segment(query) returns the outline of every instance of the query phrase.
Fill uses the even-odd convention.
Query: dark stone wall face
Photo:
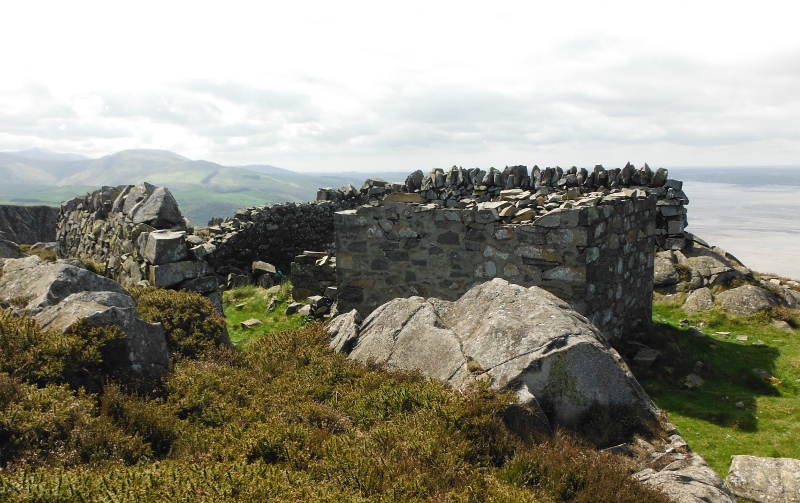
[[[209,241],[216,249],[205,258],[209,264],[220,274],[224,275],[233,270],[247,270],[254,261],[265,261],[273,264],[286,275],[290,273],[291,264],[295,257],[308,250],[334,252],[334,233],[333,216],[336,211],[352,207],[345,203],[333,201],[315,201],[306,203],[285,203],[244,209],[240,209],[233,220],[221,224],[217,227],[211,227]]]
[[[618,338],[627,330],[650,319],[652,306],[652,289],[656,226],[656,196],[629,197],[620,193],[554,212],[531,222],[512,224],[492,219],[480,206],[472,209],[443,208],[436,205],[389,203],[340,212],[335,215],[339,309],[341,313],[356,308],[363,317],[380,305],[396,297],[419,296],[455,300],[476,284],[499,277],[524,286],[539,286],[567,301],[609,335]]]
[[[56,240],[56,229],[58,218],[58,208],[43,206],[28,206],[0,205],[0,238],[8,240],[18,244],[34,244],[38,242],[52,242]]]

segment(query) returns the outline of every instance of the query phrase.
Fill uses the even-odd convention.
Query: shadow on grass
[[[757,407],[756,398],[760,396],[780,396],[780,390],[754,371],[758,368],[773,375],[780,351],[768,345],[753,345],[753,335],[748,336],[748,341],[737,341],[735,331],[728,335],[715,335],[697,336],[690,330],[677,328],[667,323],[655,323],[647,331],[635,335],[634,341],[627,341],[616,348],[628,361],[632,361],[638,350],[637,341],[662,352],[656,364],[649,368],[630,366],[633,373],[658,406],[668,411],[710,422],[717,425],[752,432],[758,431]],[[706,381],[700,388],[686,389],[680,382],[690,374],[696,374]],[[706,334],[714,334],[719,328],[705,329]]]

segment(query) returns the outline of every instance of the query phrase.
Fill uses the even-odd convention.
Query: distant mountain
[[[200,226],[215,216],[231,216],[237,208],[281,202],[314,200],[319,187],[338,187],[351,183],[359,187],[368,176],[351,172],[343,176],[328,174],[303,174],[269,165],[253,165],[241,167],[232,167],[201,160],[196,161],[166,150],[135,149],[123,151],[97,159],[67,160],[46,160],[20,156],[16,153],[0,153],[0,203],[56,205],[62,201],[104,185],[114,186],[140,183],[146,181],[155,185],[168,187],[175,196],[183,213]]]
[[[170,151],[150,149],[133,149],[118,152],[92,161],[81,171],[61,180],[60,185],[82,185],[101,182],[106,185],[113,185],[135,183],[148,180],[154,175],[160,175],[173,170],[178,166],[192,160]]]
[[[51,161],[77,161],[90,160],[91,158],[80,154],[68,153],[60,153],[41,148],[33,148],[28,150],[13,152],[1,152],[4,153],[9,154],[29,159]]]

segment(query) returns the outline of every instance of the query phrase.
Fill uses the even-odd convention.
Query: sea
[[[693,181],[684,181],[684,191],[689,197],[687,230],[714,246],[719,246],[735,256],[745,265],[754,271],[800,280],[800,187],[783,185],[739,185]]]

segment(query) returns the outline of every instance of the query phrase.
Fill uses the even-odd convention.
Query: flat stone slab
[[[766,458],[751,456],[737,455],[732,457],[731,465],[726,480],[737,497],[745,498],[761,503],[795,503],[800,502],[800,460],[789,458]]]
[[[248,329],[263,325],[263,322],[257,319],[253,318],[241,322],[241,327],[244,329]]]

